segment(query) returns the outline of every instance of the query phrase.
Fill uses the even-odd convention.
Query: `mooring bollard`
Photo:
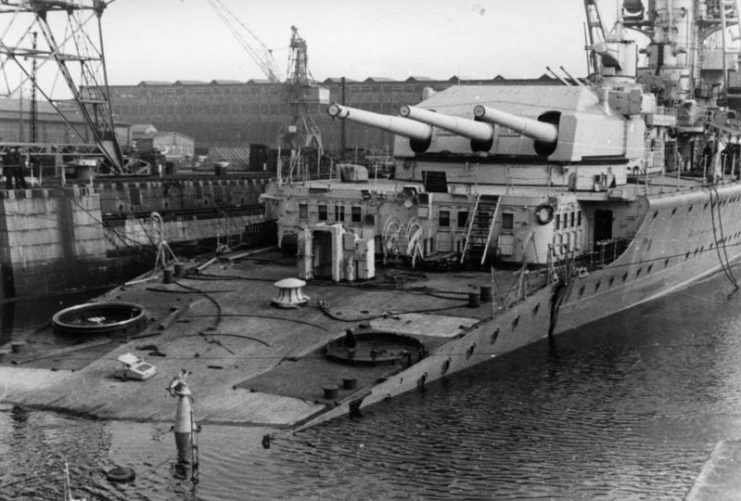
[[[198,483],[199,461],[196,434],[198,430],[192,407],[192,394],[186,380],[190,372],[182,369],[178,376],[172,379],[167,388],[170,395],[178,398],[178,404],[175,421],[173,428],[174,432],[178,458],[175,469],[175,477],[181,479],[187,478],[190,472],[190,479],[194,484]]]

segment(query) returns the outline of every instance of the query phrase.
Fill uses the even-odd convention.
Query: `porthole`
[[[582,285],[579,290],[579,296],[583,296],[585,289],[584,285],[583,287]]]
[[[666,267],[668,266],[670,262],[670,258],[666,258],[664,262],[664,266]]]
[[[475,344],[472,344],[468,349],[466,353],[466,358],[469,360],[474,353],[475,349]]]
[[[658,211],[655,211],[653,214],[653,219],[655,219],[658,215]]]
[[[609,279],[608,286],[612,286],[614,282],[614,277],[610,277]]]
[[[537,315],[539,311],[540,305],[540,303],[537,303],[533,309],[533,317]]]
[[[444,375],[448,372],[450,368],[451,361],[452,360],[448,359],[444,361],[444,362],[441,369],[441,374]]]
[[[627,272],[623,274],[622,279],[623,282],[626,282],[628,277],[628,273]]]
[[[498,329],[497,327],[492,334],[490,340],[490,344],[495,344],[498,338],[500,331],[499,327]]]
[[[688,260],[690,256],[691,252],[690,254],[690,250],[689,252],[688,250],[685,256],[685,260]]]
[[[673,217],[676,214],[677,210],[676,206],[672,211],[671,214]]]
[[[652,271],[653,265],[652,263],[651,265],[649,265],[647,269],[647,273],[650,273]]]
[[[601,281],[597,281],[595,284],[594,289],[596,293],[599,289],[601,284]]]
[[[520,317],[518,316],[516,316],[512,323],[512,327],[513,331],[518,325],[520,320]]]
[[[691,212],[692,212],[693,206],[694,205],[690,205],[688,208],[688,213]]]
[[[704,206],[702,207],[705,209],[707,209],[709,202],[705,202]]]
[[[699,250],[700,253],[704,252],[704,246],[701,246]]]

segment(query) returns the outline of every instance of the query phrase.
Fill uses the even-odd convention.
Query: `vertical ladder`
[[[499,208],[498,198],[494,198],[494,201],[486,200],[482,202],[480,194],[475,201],[473,212],[469,215],[468,227],[465,242],[460,262],[475,262],[484,263],[488,249],[490,240],[492,236]]]
[[[466,258],[469,251],[470,239],[474,223],[474,216],[477,212],[479,203],[481,196],[480,194],[477,194],[471,211],[468,216],[467,224],[467,228],[463,251],[461,252],[461,256],[460,263],[462,264]]]
[[[491,242],[494,231],[494,229],[498,216],[500,207],[499,200],[497,199],[494,211],[491,217],[488,232],[486,239],[486,243],[482,254],[480,264],[483,265],[485,260],[488,253],[489,246]]]

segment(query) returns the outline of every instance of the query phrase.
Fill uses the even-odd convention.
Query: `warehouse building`
[[[135,85],[110,86],[110,93],[113,110],[120,119],[129,123],[146,123],[154,125],[158,130],[174,130],[194,138],[197,148],[230,147],[259,143],[275,147],[291,119],[286,85],[265,80],[251,80],[244,82],[229,80],[198,81],[179,80],[175,82],[143,81]],[[344,79],[330,78],[318,84],[330,90],[330,101],[344,102],[349,106],[386,114],[396,115],[401,105],[419,103],[426,89],[437,91],[459,84],[506,84],[511,85],[553,84],[555,80],[543,74],[539,79],[525,80],[511,80],[498,76],[489,80],[462,81],[456,77],[445,80],[435,80],[423,77],[410,77],[402,81],[379,77],[370,77],[361,81]],[[348,122],[345,131],[345,145],[349,148],[355,147],[383,152],[392,150],[393,138],[390,134]],[[339,152],[341,145],[341,124],[331,119],[326,112],[326,105],[309,105],[309,112],[321,130],[325,149],[330,152]]]

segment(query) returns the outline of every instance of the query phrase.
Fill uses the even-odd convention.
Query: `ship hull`
[[[563,288],[562,297],[554,309],[552,303],[559,294],[559,284],[550,284],[505,310],[497,312],[473,326],[464,335],[440,347],[423,360],[377,385],[361,396],[349,398],[330,411],[322,413],[302,425],[306,427],[353,412],[414,389],[450,374],[464,370],[535,342],[565,333],[589,323],[690,286],[698,281],[721,272],[740,258],[741,224],[741,185],[734,183],[722,187],[698,189],[646,197],[641,223],[633,241],[619,258],[606,267],[577,277]],[[736,284],[729,284],[730,293]]]

